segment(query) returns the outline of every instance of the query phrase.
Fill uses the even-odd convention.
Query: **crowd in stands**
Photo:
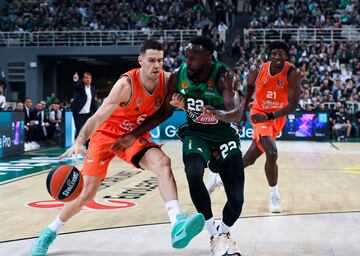
[[[252,6],[251,20],[249,26],[251,28],[290,28],[294,27],[299,28],[313,27],[320,28],[328,28],[330,27],[339,28],[345,25],[358,26],[360,25],[360,5],[358,1],[342,0],[322,0],[300,1],[291,0],[285,1],[274,1],[263,0],[259,1],[250,1],[257,3]]]
[[[7,1],[0,13],[2,13],[0,25],[0,31],[15,31],[19,32],[26,31],[47,31],[80,30],[141,30],[146,31],[151,29],[155,30],[170,29],[203,29],[212,22],[207,14],[211,9],[216,11],[216,23],[220,24],[221,21],[230,22],[234,19],[235,7],[232,0],[220,1],[213,2],[213,1],[192,0],[176,1],[167,0],[157,1],[140,1],[124,0],[120,1],[104,0],[92,0],[88,1],[84,0],[75,1],[67,0],[54,0],[52,1]]]

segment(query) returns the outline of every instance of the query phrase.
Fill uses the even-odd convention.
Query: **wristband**
[[[275,118],[275,113],[273,112],[269,113],[267,113],[265,114],[268,120],[276,119]]]

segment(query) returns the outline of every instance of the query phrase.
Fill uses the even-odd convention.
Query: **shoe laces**
[[[40,236],[39,238],[39,242],[38,243],[43,249],[47,249],[49,245],[53,242],[53,240],[51,236],[45,233],[45,234]]]
[[[227,233],[226,235],[229,242],[232,247],[237,247],[237,246],[236,243],[237,245],[236,241],[231,238],[230,233]]]
[[[187,215],[185,214],[177,214],[176,217],[177,220],[179,221],[183,220],[187,218]]]

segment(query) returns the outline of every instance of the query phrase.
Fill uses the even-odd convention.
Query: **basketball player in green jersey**
[[[205,216],[206,226],[210,236],[212,255],[240,255],[238,248],[230,236],[230,227],[234,224],[241,214],[244,199],[243,195],[244,187],[244,172],[240,147],[240,139],[235,122],[240,121],[241,115],[236,75],[227,69],[223,63],[217,61],[213,62],[212,57],[214,47],[210,39],[203,37],[195,37],[186,48],[185,53],[186,61],[170,79],[168,98],[160,110],[130,133],[120,138],[113,146],[113,150],[120,150],[128,147],[144,132],[155,127],[168,118],[176,107],[186,111],[187,122],[179,128],[178,134],[183,144],[183,159],[191,197],[196,209]],[[227,201],[224,207],[222,219],[219,226],[215,226],[211,205],[211,200],[203,180],[204,170],[207,166],[213,172],[218,172],[223,180]]]

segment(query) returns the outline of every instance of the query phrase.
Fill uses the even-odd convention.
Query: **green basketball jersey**
[[[213,119],[202,114],[202,108],[207,105],[210,105],[216,109],[221,110],[225,109],[223,98],[218,88],[217,82],[219,77],[219,71],[227,66],[219,61],[212,64],[212,72],[207,82],[196,84],[189,79],[187,75],[187,66],[185,62],[178,70],[176,80],[178,91],[185,96],[187,107],[186,116],[187,114],[187,123],[180,128],[178,134],[180,137],[189,136],[201,136],[203,139],[215,142],[219,142],[229,137],[238,136],[238,130],[235,123],[228,123],[216,120]]]

